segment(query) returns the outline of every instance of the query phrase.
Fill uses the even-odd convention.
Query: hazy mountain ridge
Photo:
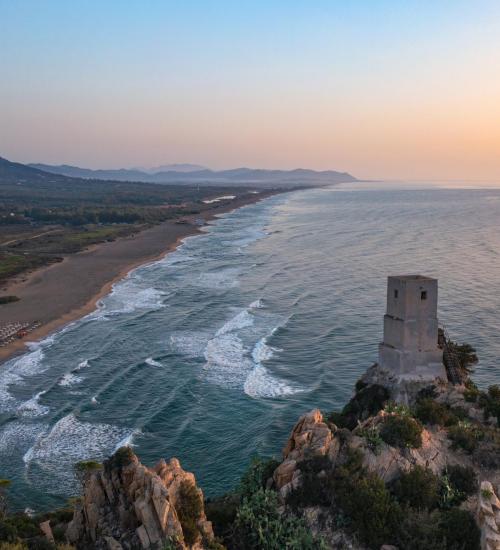
[[[320,185],[334,183],[358,181],[349,173],[330,170],[326,171],[316,171],[308,169],[280,170],[252,169],[247,167],[217,171],[205,169],[187,171],[171,170],[149,173],[136,169],[107,169],[94,170],[66,165],[52,166],[54,165],[40,164],[28,164],[27,166],[48,172],[66,176],[93,179],[128,181],[139,181],[151,183],[180,183],[203,184],[211,183],[268,184]]]

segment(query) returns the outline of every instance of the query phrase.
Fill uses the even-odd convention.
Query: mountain
[[[197,164],[183,163],[178,163],[174,164],[161,165],[156,167],[148,168],[141,168],[139,167],[135,169],[151,174],[167,171],[186,172],[191,172],[204,170],[208,169],[206,167]]]
[[[193,168],[197,165],[170,165],[184,168],[180,170],[169,169],[151,173],[136,169],[106,169],[94,170],[66,165],[29,164],[28,166],[44,171],[66,176],[93,179],[124,181],[136,181],[165,184],[167,183],[180,184],[211,185],[215,184],[226,185],[254,185],[264,187],[268,186],[305,185],[324,185],[358,181],[349,173],[334,171],[317,171],[306,169],[284,170],[274,170],[243,168],[215,171],[207,169],[186,170],[186,166]]]

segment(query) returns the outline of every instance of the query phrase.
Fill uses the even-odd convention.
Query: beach
[[[213,208],[205,210],[199,215],[182,217],[189,223],[165,222],[130,236],[92,246],[81,252],[66,256],[62,262],[48,266],[18,277],[4,285],[4,293],[18,296],[21,300],[0,307],[0,326],[9,323],[27,323],[40,322],[40,326],[32,331],[23,339],[17,339],[0,349],[0,362],[26,350],[25,342],[39,340],[65,325],[93,311],[98,301],[110,291],[114,283],[125,277],[132,269],[160,258],[177,247],[178,243],[186,237],[200,232],[200,228],[194,221],[201,217],[206,223],[216,216],[258,201],[275,193],[275,191],[264,191],[258,194],[249,194],[224,203],[214,203]]]

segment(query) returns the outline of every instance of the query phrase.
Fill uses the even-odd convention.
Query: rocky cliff
[[[162,459],[153,470],[141,464],[133,452],[127,448],[122,448],[99,468],[91,470],[84,480],[83,497],[76,507],[73,519],[67,529],[67,539],[80,548],[90,548],[114,550],[143,549],[156,549],[203,550],[214,538],[211,524],[205,517],[202,492],[196,485],[194,475],[183,470],[175,457],[167,463]]]

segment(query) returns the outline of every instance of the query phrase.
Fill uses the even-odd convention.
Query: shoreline
[[[179,224],[174,221],[165,222],[144,230],[132,236],[124,237],[112,242],[96,244],[80,252],[66,256],[62,262],[41,268],[30,273],[20,282],[12,281],[7,286],[8,292],[21,296],[21,301],[3,306],[0,310],[0,324],[10,320],[27,320],[27,306],[30,296],[38,298],[38,306],[45,306],[42,324],[31,332],[23,339],[17,339],[0,349],[0,367],[9,360],[26,352],[28,343],[40,341],[74,321],[82,318],[95,310],[99,301],[112,290],[113,285],[125,278],[130,272],[142,266],[159,260],[177,249],[185,238],[202,233],[201,227],[194,224],[194,219],[203,218],[205,225],[221,214],[229,213],[247,205],[254,204],[279,193],[290,191],[272,191],[245,196],[222,206],[218,205],[199,214],[182,217],[191,223]],[[81,283],[85,279],[85,275],[95,279],[95,284],[81,291],[79,296],[73,292],[73,284]],[[123,257],[115,258],[114,266],[98,269],[97,260],[106,262],[106,258],[119,251]],[[141,246],[148,245],[150,249],[137,257],[132,257],[137,254]],[[58,298],[59,308],[51,298]],[[56,296],[50,294],[56,291]],[[34,307],[37,312],[41,310]]]

